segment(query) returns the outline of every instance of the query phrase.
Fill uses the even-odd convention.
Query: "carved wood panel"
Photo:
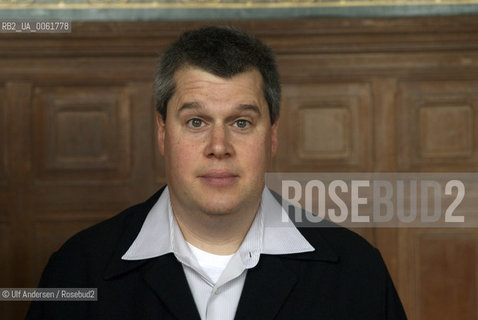
[[[7,163],[6,144],[7,134],[6,121],[5,92],[5,88],[2,86],[0,86],[0,186],[6,186],[7,182]]]
[[[399,283],[406,293],[401,295],[408,312],[408,316],[412,319],[448,319],[457,317],[461,319],[478,319],[478,307],[476,303],[478,296],[478,233],[474,229],[464,230],[442,229],[411,229],[401,231],[401,251],[404,255],[401,260]]]
[[[0,203],[0,256],[2,261],[0,264],[0,274],[2,275],[0,278],[0,287],[12,287],[14,284],[11,278],[12,262],[12,256],[11,251],[12,247],[11,240],[11,230],[10,225],[8,221],[8,216],[5,208]],[[8,319],[13,316],[11,306],[9,306],[5,303],[0,303],[0,317],[3,319]]]
[[[359,83],[317,83],[307,84],[285,84],[283,89],[284,93],[282,115],[280,127],[280,138],[278,159],[280,163],[279,170],[294,171],[370,171],[372,163],[372,155],[371,151],[372,143],[372,105],[370,85]]]
[[[130,138],[131,134],[130,123],[131,119],[129,98],[126,93],[124,88],[112,87],[37,87],[34,94],[33,109],[34,126],[33,131],[34,142],[33,159],[36,183],[60,181],[64,184],[101,184],[111,182],[127,181],[131,174],[131,147]]]
[[[400,170],[407,171],[440,170],[463,171],[475,171],[478,166],[478,131],[476,127],[478,123],[478,81],[457,81],[405,81],[400,84],[397,111],[399,147],[399,164]]]

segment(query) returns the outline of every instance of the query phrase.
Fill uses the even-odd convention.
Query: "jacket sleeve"
[[[406,320],[407,317],[402,304],[389,273],[381,255],[379,252],[380,257],[380,261],[385,272],[385,315],[387,320]]]
[[[88,287],[84,281],[83,269],[82,266],[83,262],[80,255],[71,248],[64,247],[50,257],[49,261],[42,274],[38,287],[41,288],[77,288]],[[63,319],[88,319],[88,304],[95,303],[91,301],[32,301],[26,316],[28,320],[46,319],[50,320]]]

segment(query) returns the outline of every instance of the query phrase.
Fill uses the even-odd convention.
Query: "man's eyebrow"
[[[191,102],[189,103],[185,103],[178,109],[178,113],[180,113],[187,110],[197,110],[204,109],[203,105],[199,103],[195,102]],[[236,109],[239,111],[251,111],[259,115],[261,115],[260,109],[255,105],[247,104],[240,104]]]
[[[237,107],[237,109],[240,111],[254,111],[252,112],[259,114],[257,115],[261,115],[260,109],[255,105],[246,104],[242,104]]]
[[[191,102],[189,103],[185,103],[178,109],[178,113],[180,113],[187,110],[192,110],[203,109],[203,106],[200,104],[196,102]]]

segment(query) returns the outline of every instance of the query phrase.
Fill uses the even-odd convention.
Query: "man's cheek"
[[[182,168],[182,170],[185,170],[189,168],[194,166],[198,161],[200,157],[199,157],[198,153],[194,152],[191,148],[186,147],[186,148],[183,147],[177,150],[176,149],[174,160],[177,164],[181,164]]]
[[[242,154],[242,159],[244,159],[249,163],[254,164],[254,167],[251,168],[256,168],[257,166],[262,164],[267,157],[267,153],[265,149],[264,151],[264,146],[258,144],[253,147],[255,148],[250,148],[249,151],[244,151]]]

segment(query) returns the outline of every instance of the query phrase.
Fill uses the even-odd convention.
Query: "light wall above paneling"
[[[307,18],[335,18],[396,17],[460,15],[478,14],[478,0],[325,0],[277,0],[273,1],[261,0],[2,0],[0,4],[2,12],[2,19],[37,20],[47,20],[51,19],[71,21],[154,21],[165,20],[169,21],[182,20],[220,20]]]

